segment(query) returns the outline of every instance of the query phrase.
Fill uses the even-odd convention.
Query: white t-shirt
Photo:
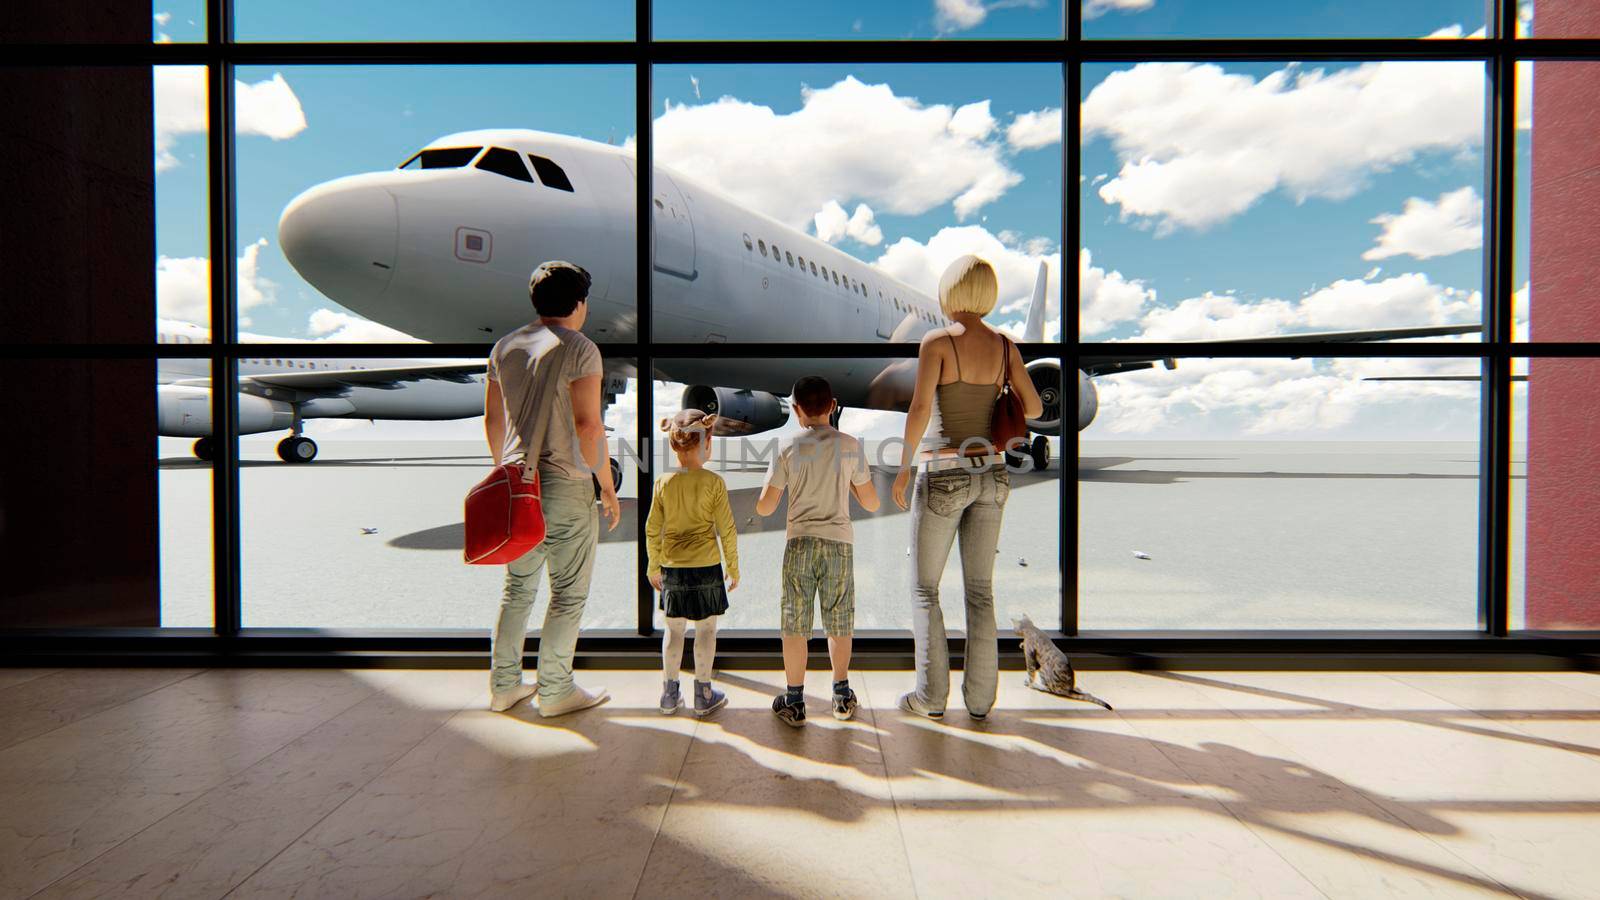
[[[582,333],[561,327],[551,327],[535,322],[503,337],[495,344],[488,361],[488,377],[500,383],[508,427],[507,441],[502,453],[502,462],[525,460],[537,455],[540,469],[573,479],[587,479],[592,475],[580,457],[570,390],[571,381],[603,373],[603,360],[596,345]]]
[[[854,542],[849,510],[851,485],[869,482],[871,475],[860,440],[826,425],[808,427],[802,432],[783,441],[769,466],[764,486],[788,490],[787,537],[810,536],[846,543]]]

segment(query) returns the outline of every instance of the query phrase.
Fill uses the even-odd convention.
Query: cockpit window
[[[549,159],[529,153],[528,157],[540,181],[548,187],[573,193],[574,187],[561,167]]]
[[[503,148],[491,147],[477,164],[477,168],[517,180],[532,183],[533,179],[517,152]]]
[[[462,147],[458,148],[434,148],[422,150],[398,168],[407,170],[457,168],[467,166],[481,149],[480,147]]]

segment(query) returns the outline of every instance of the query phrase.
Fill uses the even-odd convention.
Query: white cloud
[[[695,76],[691,75],[690,80],[695,96],[697,100],[701,99],[700,80]]]
[[[209,322],[210,289],[209,262],[206,257],[187,257],[177,258],[160,256],[157,263],[157,295],[158,317],[197,324]],[[261,250],[267,246],[267,239],[261,238],[247,247],[237,261],[239,324],[248,325],[251,321],[247,313],[250,309],[275,302],[278,285],[259,274],[259,258]]]
[[[1140,12],[1152,8],[1155,4],[1155,0],[1084,0],[1082,7],[1082,17],[1086,20],[1096,18],[1110,11],[1116,11],[1126,13]]]
[[[935,22],[940,31],[966,30],[981,24],[987,16],[988,10],[982,0],[935,0]]]
[[[158,173],[181,164],[173,151],[180,135],[205,133],[207,126],[207,88],[204,67],[184,66],[160,66],[154,72],[154,96],[156,167]],[[238,134],[264,136],[277,140],[292,138],[306,128],[306,121],[299,100],[281,73],[274,73],[272,77],[252,85],[241,81],[235,81],[236,115]]]
[[[1108,137],[1122,162],[1121,171],[1098,189],[1101,199],[1120,208],[1122,218],[1156,226],[1160,234],[1181,227],[1203,229],[1240,214],[1273,190],[1282,190],[1299,203],[1311,198],[1343,199],[1364,188],[1371,175],[1405,164],[1426,152],[1460,152],[1483,141],[1484,68],[1472,62],[1381,62],[1330,72],[1291,65],[1261,78],[1227,72],[1214,64],[1144,63],[1110,74],[1083,102],[1083,135]]]
[[[1482,200],[1471,185],[1442,195],[1435,202],[1414,196],[1406,200],[1402,212],[1381,214],[1371,221],[1383,228],[1375,246],[1363,254],[1363,259],[1376,260],[1404,254],[1423,259],[1448,255],[1480,247],[1482,242]]]
[[[802,229],[827,202],[863,201],[894,214],[916,215],[950,202],[958,218],[964,220],[1020,182],[1023,177],[1006,164],[1004,142],[995,136],[987,102],[965,106],[924,105],[913,98],[899,96],[886,84],[867,85],[850,76],[827,88],[802,90],[803,107],[789,114],[729,97],[696,106],[671,104],[655,124],[655,148],[659,162],[710,183],[749,206]]]
[[[853,214],[847,214],[841,205],[834,201],[830,201],[814,218],[815,229],[818,238],[829,243],[835,243],[843,237],[849,237],[869,246],[878,246],[884,238],[881,228],[876,224],[873,212],[866,204],[858,204]]]
[[[1293,301],[1271,298],[1253,301],[1211,292],[1181,301],[1174,306],[1151,309],[1140,318],[1142,340],[1171,341],[1239,339],[1294,332],[1348,330],[1469,323],[1480,320],[1481,295],[1432,283],[1424,273],[1404,273],[1380,281],[1342,279]]]
[[[1080,330],[1085,337],[1104,332],[1121,323],[1138,318],[1147,304],[1154,303],[1156,296],[1155,291],[1144,286],[1143,282],[1127,278],[1119,271],[1109,271],[1092,265],[1091,252],[1086,248],[1080,251],[1079,267],[1080,271]]]
[[[991,321],[1013,321],[1018,332],[1026,316],[1040,261],[1046,262],[1049,269],[1046,288],[1046,338],[1053,341],[1059,335],[1060,285],[1060,252],[1052,246],[1026,240],[1019,246],[1010,246],[980,225],[944,227],[925,244],[906,237],[892,244],[873,265],[930,296],[937,296],[937,284],[948,265],[961,255],[973,253],[990,262],[996,272],[999,288],[996,312],[990,316]]]
[[[153,19],[156,24],[164,27],[170,22],[172,14],[166,10],[153,15]]]
[[[1062,123],[1062,108],[1047,108],[1017,115],[1007,129],[1006,134],[1008,143],[1016,150],[1028,150],[1041,148],[1061,141]]]
[[[328,342],[417,342],[416,338],[394,329],[349,313],[320,307],[310,315],[307,327],[308,334],[318,340]]]

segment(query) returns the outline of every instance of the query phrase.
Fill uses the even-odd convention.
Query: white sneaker
[[[600,705],[610,699],[607,691],[603,687],[591,692],[575,685],[573,690],[564,697],[548,704],[541,698],[538,702],[539,710],[542,716],[547,718],[556,717]]]
[[[523,700],[537,693],[537,683],[524,682],[517,686],[505,691],[491,691],[489,709],[494,712],[502,712],[510,709]]]

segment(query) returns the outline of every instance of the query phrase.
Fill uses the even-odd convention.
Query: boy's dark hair
[[[533,271],[529,285],[529,296],[540,317],[560,318],[572,315],[579,303],[587,301],[591,280],[589,273],[581,267],[569,262],[556,260],[543,263]]]
[[[804,376],[795,383],[792,393],[793,403],[807,416],[817,416],[826,412],[835,399],[830,383],[822,376]]]

